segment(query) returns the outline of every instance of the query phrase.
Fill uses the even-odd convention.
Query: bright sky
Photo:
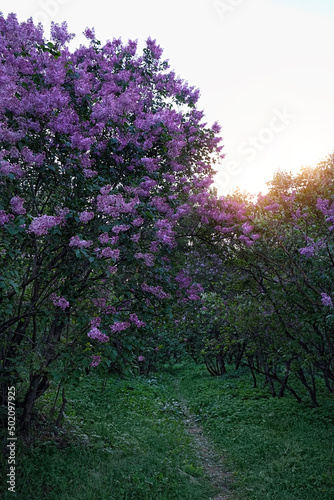
[[[217,120],[221,124],[225,155],[215,182],[221,195],[230,192],[238,186],[252,193],[266,190],[266,183],[278,169],[296,172],[303,166],[313,166],[334,150],[334,73],[332,60],[334,45],[334,0],[170,0],[166,2],[152,0],[3,0],[1,8],[4,14],[15,12],[21,22],[32,16],[36,22],[42,22],[48,35],[51,20],[58,22],[67,21],[70,31],[77,34],[74,44],[86,43],[81,33],[87,27],[94,27],[97,37],[102,43],[111,38],[138,39],[141,47],[148,36],[154,37],[164,50],[164,55],[178,75],[201,90],[200,108],[205,111],[208,125]]]

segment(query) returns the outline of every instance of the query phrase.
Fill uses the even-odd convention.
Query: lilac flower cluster
[[[95,215],[93,211],[87,212],[89,211],[85,211],[79,214],[79,218],[80,222],[87,223],[94,218]]]
[[[247,235],[253,230],[254,226],[252,226],[248,221],[243,224],[242,224],[241,228],[244,234]]]
[[[68,301],[63,297],[62,296],[58,296],[55,294],[51,294],[50,298],[55,306],[60,308],[64,311],[70,305]]]
[[[333,304],[332,299],[329,295],[325,293],[321,293],[321,301],[324,306],[328,306],[333,308]]]
[[[148,292],[151,293],[160,299],[165,299],[170,298],[170,295],[163,290],[161,286],[150,286],[145,283],[144,282],[141,286],[141,287],[144,292]]]
[[[187,288],[189,288],[191,284],[192,280],[190,276],[188,276],[183,272],[185,271],[180,271],[177,275],[175,279],[175,282],[176,280],[178,284],[180,289]]]
[[[91,320],[91,325],[93,328],[96,327],[98,328],[99,327],[101,322],[101,318],[100,317],[96,317]]]
[[[267,211],[270,211],[275,212],[279,211],[280,207],[281,206],[277,203],[273,203],[271,204],[266,206],[263,208]]]
[[[100,192],[101,194],[97,196],[97,210],[107,215],[109,215],[115,218],[119,217],[122,214],[135,214],[135,207],[139,202],[138,197],[135,197],[128,202],[124,198],[121,194],[108,194],[112,187],[108,185],[103,188],[101,188]]]
[[[305,236],[304,237],[308,244],[307,246],[299,249],[299,253],[307,257],[313,257],[318,250],[325,248],[325,237],[321,238],[318,242],[315,242],[311,237]]]
[[[132,221],[132,225],[137,226],[141,226],[144,222],[144,221],[143,217],[137,217]]]
[[[13,214],[5,214],[7,213],[3,210],[0,210],[0,226],[3,226],[15,218]]]
[[[42,215],[42,216],[34,218],[31,223],[29,227],[29,232],[36,234],[38,236],[46,235],[50,229],[58,225],[62,225],[64,222],[63,218],[58,216],[54,216]]]
[[[120,254],[120,250],[118,249],[113,249],[109,247],[107,247],[103,249],[99,254],[100,257],[109,258],[116,260],[118,259]]]
[[[110,326],[111,331],[114,333],[123,331],[127,329],[131,326],[131,324],[127,322],[115,322],[114,324]]]
[[[13,213],[20,215],[22,215],[26,214],[26,210],[23,206],[23,204],[25,201],[24,199],[18,196],[14,196],[10,201]]]
[[[102,343],[109,341],[109,337],[101,332],[98,327],[92,327],[90,331],[88,333],[88,337],[92,339],[97,340]]]
[[[117,225],[119,226],[114,226],[112,229],[112,230],[115,234],[119,234],[121,232],[125,232],[129,230],[130,228],[130,226],[128,225]]]
[[[159,241],[168,246],[171,248],[175,247],[176,244],[175,239],[175,233],[172,228],[173,227],[171,222],[165,219],[162,220],[158,221],[157,221],[155,225],[157,229],[156,236],[158,240]]]
[[[95,367],[97,367],[99,364],[101,360],[101,356],[97,355],[93,355],[92,358],[92,363],[91,361],[90,366]]]
[[[239,240],[246,244],[248,247],[252,246],[259,237],[260,239],[260,234],[254,234],[249,236],[245,235],[241,235],[239,236]]]
[[[327,222],[332,224],[328,229],[333,232],[334,228],[334,203],[330,204],[330,200],[318,198],[316,207],[323,213],[323,215],[327,216],[326,221]]]
[[[142,327],[146,326],[145,322],[140,321],[136,314],[135,315],[134,313],[130,315],[130,320],[135,326],[139,328]]]
[[[79,236],[75,235],[77,236],[72,237],[70,241],[69,246],[75,248],[89,248],[93,243],[93,242],[89,240],[90,241],[85,240],[81,240]]]
[[[153,254],[147,253],[143,253],[139,252],[134,255],[137,260],[139,259],[143,259],[146,265],[146,266],[151,267],[154,265],[155,258]]]

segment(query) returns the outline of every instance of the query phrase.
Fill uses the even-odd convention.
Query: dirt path
[[[204,470],[211,479],[212,486],[218,490],[218,494],[209,500],[231,500],[234,498],[229,490],[229,487],[232,481],[232,474],[227,472],[222,459],[216,452],[213,445],[205,435],[202,427],[199,425],[197,417],[191,413],[187,406],[186,402],[180,393],[178,381],[176,387],[177,396],[183,412],[186,432],[191,435],[194,449]]]

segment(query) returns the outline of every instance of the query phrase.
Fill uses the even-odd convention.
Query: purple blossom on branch
[[[120,254],[120,250],[118,249],[113,249],[109,247],[107,247],[102,250],[99,257],[112,258],[116,260],[118,259]]]
[[[26,214],[26,210],[23,206],[23,204],[25,201],[24,199],[18,196],[14,196],[10,201],[10,202],[12,209],[13,212],[19,215],[23,215]]]
[[[86,248],[90,247],[93,243],[92,241],[82,240],[81,240],[79,236],[75,235],[77,236],[72,237],[69,244],[70,247],[79,248]]]
[[[101,360],[101,356],[97,356],[99,355],[95,356],[92,356],[93,359],[91,363],[90,362],[90,366],[95,367],[97,367],[99,364]]]
[[[6,212],[2,210],[0,210],[0,226],[3,226],[9,222],[9,221],[14,219],[14,215],[12,214],[6,214]]]
[[[103,343],[109,341],[109,337],[101,332],[98,327],[93,327],[88,333],[88,337],[89,337],[92,339],[98,340],[98,341]]]
[[[64,22],[60,25],[55,23],[51,20],[51,37],[54,41],[58,42],[60,46],[64,45],[75,37],[75,35],[73,34],[68,33],[68,27],[66,22]]]
[[[29,227],[29,232],[36,234],[38,236],[46,235],[47,234],[49,230],[58,225],[60,225],[64,223],[64,221],[61,217],[55,216],[42,215],[42,216],[34,218],[31,223]]]
[[[110,326],[110,328],[113,333],[120,332],[127,329],[131,326],[131,324],[127,322],[115,322],[114,324]]]
[[[68,301],[63,297],[62,296],[58,296],[55,294],[51,294],[50,298],[55,306],[60,308],[64,311],[70,305]]]
[[[321,293],[321,301],[324,306],[334,307],[333,306],[332,298],[329,295],[325,293]]]
[[[136,314],[131,314],[129,320],[133,323],[139,328],[139,327],[143,327],[146,326],[145,322],[140,321],[137,316]]]
[[[84,223],[86,223],[93,219],[95,215],[94,212],[83,211],[79,216],[79,220]]]

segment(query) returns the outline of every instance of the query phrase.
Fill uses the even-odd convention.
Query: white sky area
[[[267,191],[266,184],[278,169],[296,172],[303,166],[314,166],[334,150],[334,69],[333,64],[334,34],[334,0],[171,0],[164,2],[157,0],[108,0],[4,0],[0,8],[4,14],[15,12],[21,22],[30,17],[44,25],[48,37],[51,20],[57,22],[67,21],[70,31],[77,35],[72,43],[74,47],[86,42],[81,34],[86,27],[94,27],[98,39],[103,43],[108,39],[121,37],[123,41],[138,39],[140,48],[149,36],[155,38],[164,51],[164,56],[178,75],[201,91],[199,108],[205,110],[205,120],[210,125],[216,120],[221,126],[225,157],[216,176],[216,184],[219,194],[231,193],[236,187],[254,194]]]

